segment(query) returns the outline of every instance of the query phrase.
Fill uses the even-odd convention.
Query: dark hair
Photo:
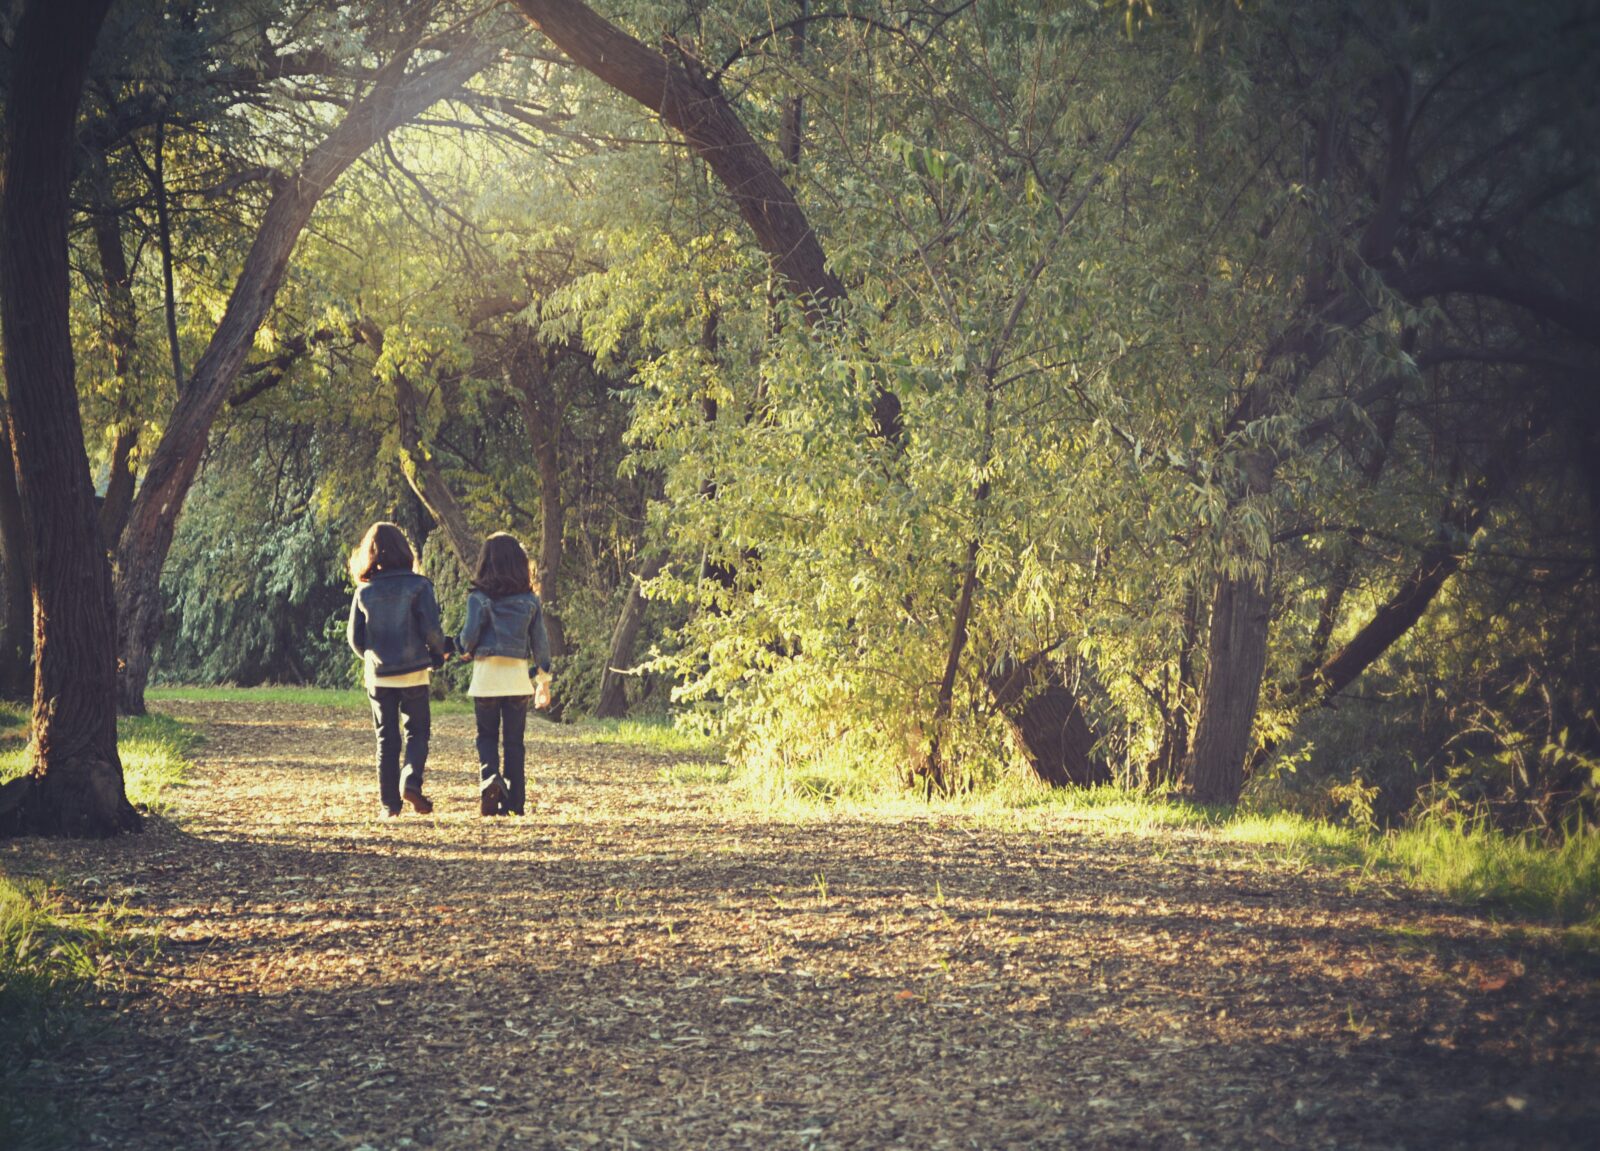
[[[368,583],[379,572],[414,571],[414,552],[401,527],[389,522],[377,522],[370,527],[349,558],[348,567],[351,576],[356,583]]]
[[[532,563],[522,545],[511,534],[500,532],[488,537],[483,543],[472,580],[473,588],[493,598],[532,592]]]

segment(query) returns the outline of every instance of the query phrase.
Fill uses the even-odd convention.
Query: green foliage
[[[349,683],[349,661],[342,628],[348,607],[347,584],[338,575],[339,533],[298,501],[285,508],[281,519],[262,521],[257,503],[260,474],[250,467],[229,490],[221,476],[194,495],[163,583],[163,592],[172,606],[173,624],[166,631],[156,659],[161,680],[231,682],[247,685],[274,680],[296,680],[327,687]]]
[[[1600,728],[1585,686],[1600,677],[1593,533],[1570,509],[1595,498],[1596,407],[1572,381],[1594,374],[1593,346],[1493,291],[1407,291],[1405,277],[1435,261],[1517,271],[1568,302],[1594,298],[1593,246],[1594,35],[1565,1],[1524,13],[1484,0],[1443,12],[1377,2],[1051,5],[987,0],[929,26],[926,13],[877,4],[807,24],[800,57],[766,5],[623,3],[607,14],[642,37],[727,66],[718,79],[757,140],[777,141],[797,97],[806,112],[798,163],[782,168],[848,295],[819,316],[789,297],[707,168],[654,120],[589,76],[532,58],[521,26],[493,14],[475,26],[506,50],[466,96],[374,148],[319,206],[241,381],[282,380],[225,416],[185,515],[164,583],[172,620],[156,666],[168,682],[353,686],[356,666],[343,646],[344,553],[373,518],[396,519],[412,534],[453,628],[464,600],[464,576],[416,492],[423,461],[437,466],[474,533],[508,529],[532,545],[546,515],[537,448],[554,446],[565,508],[558,613],[572,648],[556,669],[566,719],[593,706],[617,612],[643,556],[667,555],[638,651],[637,696],[723,738],[742,779],[771,799],[880,801],[937,744],[960,786],[1008,789],[1026,759],[993,698],[991,675],[1038,656],[1072,685],[1120,782],[1170,787],[1199,713],[1212,595],[1222,579],[1271,577],[1267,667],[1252,743],[1278,752],[1250,784],[1252,801],[1372,829],[1479,810],[1555,841],[1570,818],[1595,819]],[[234,106],[205,76],[254,62],[260,45],[371,65],[386,53],[404,8],[261,3],[232,20],[170,20],[155,2],[119,10],[119,50],[92,99],[132,103],[158,92],[172,107],[163,153],[174,194],[178,329],[186,363],[202,349],[272,184],[216,184],[262,163],[288,172],[327,126],[307,103],[310,87],[355,91],[362,71],[276,79]],[[134,264],[135,349],[119,370],[90,231],[76,233],[75,336],[96,463],[130,425],[152,442],[172,401],[156,252],[149,125],[99,159],[84,200],[115,205]],[[1400,638],[1325,710],[1312,675],[1441,554],[1459,567]],[[904,434],[892,444],[874,434],[873,406],[887,390],[898,398]],[[399,386],[414,392],[418,444],[400,444]],[[970,575],[971,617],[959,637],[953,620]],[[438,677],[459,691],[470,670],[455,665]]]

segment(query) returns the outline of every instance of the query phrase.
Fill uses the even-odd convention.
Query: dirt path
[[[177,818],[132,841],[107,844],[12,843],[0,846],[0,865],[13,875],[50,875],[86,899],[117,895],[163,936],[162,952],[97,1040],[77,1042],[39,1073],[40,1089],[72,1104],[85,1147],[146,1148],[984,1148],[1593,1146],[1600,1123],[1600,997],[1593,964],[1495,939],[1487,924],[1415,897],[1394,897],[1190,836],[1156,839],[1072,830],[1045,836],[928,820],[789,823],[718,813],[708,792],[659,781],[668,759],[635,749],[584,745],[541,723],[530,739],[530,774],[540,806],[526,821],[478,819],[468,716],[435,717],[434,817],[379,822],[363,716],[265,704],[178,704],[173,713],[203,723],[208,739]]]

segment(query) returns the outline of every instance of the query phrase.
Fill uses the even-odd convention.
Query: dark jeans
[[[476,748],[480,765],[480,783],[486,782],[497,774],[504,776],[507,793],[506,808],[516,814],[523,814],[525,805],[525,729],[531,696],[475,697]],[[501,768],[500,746],[502,729],[504,748],[503,772]]]
[[[377,763],[381,803],[391,811],[401,810],[401,790],[421,791],[431,728],[431,712],[428,685],[419,685],[405,688],[377,687],[368,692],[377,739]],[[402,747],[405,771],[401,773]]]

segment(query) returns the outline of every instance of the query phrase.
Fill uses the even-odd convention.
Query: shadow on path
[[[28,842],[6,848],[7,869],[64,877],[71,890],[123,899],[163,940],[157,971],[122,1003],[115,1042],[82,1042],[38,1076],[75,1107],[87,1147],[406,1147],[1292,1147],[1591,1146],[1597,1121],[1595,972],[1497,939],[1485,925],[1432,902],[1349,888],[1339,875],[1275,868],[1248,848],[1069,829],[1047,836],[927,819],[789,823],[717,809],[712,792],[660,782],[671,758],[576,742],[566,731],[535,726],[530,771],[540,807],[526,820],[480,820],[471,810],[470,717],[439,717],[430,780],[438,814],[378,822],[365,717],[251,704],[173,706],[207,725],[208,741],[176,823],[113,845]]]

